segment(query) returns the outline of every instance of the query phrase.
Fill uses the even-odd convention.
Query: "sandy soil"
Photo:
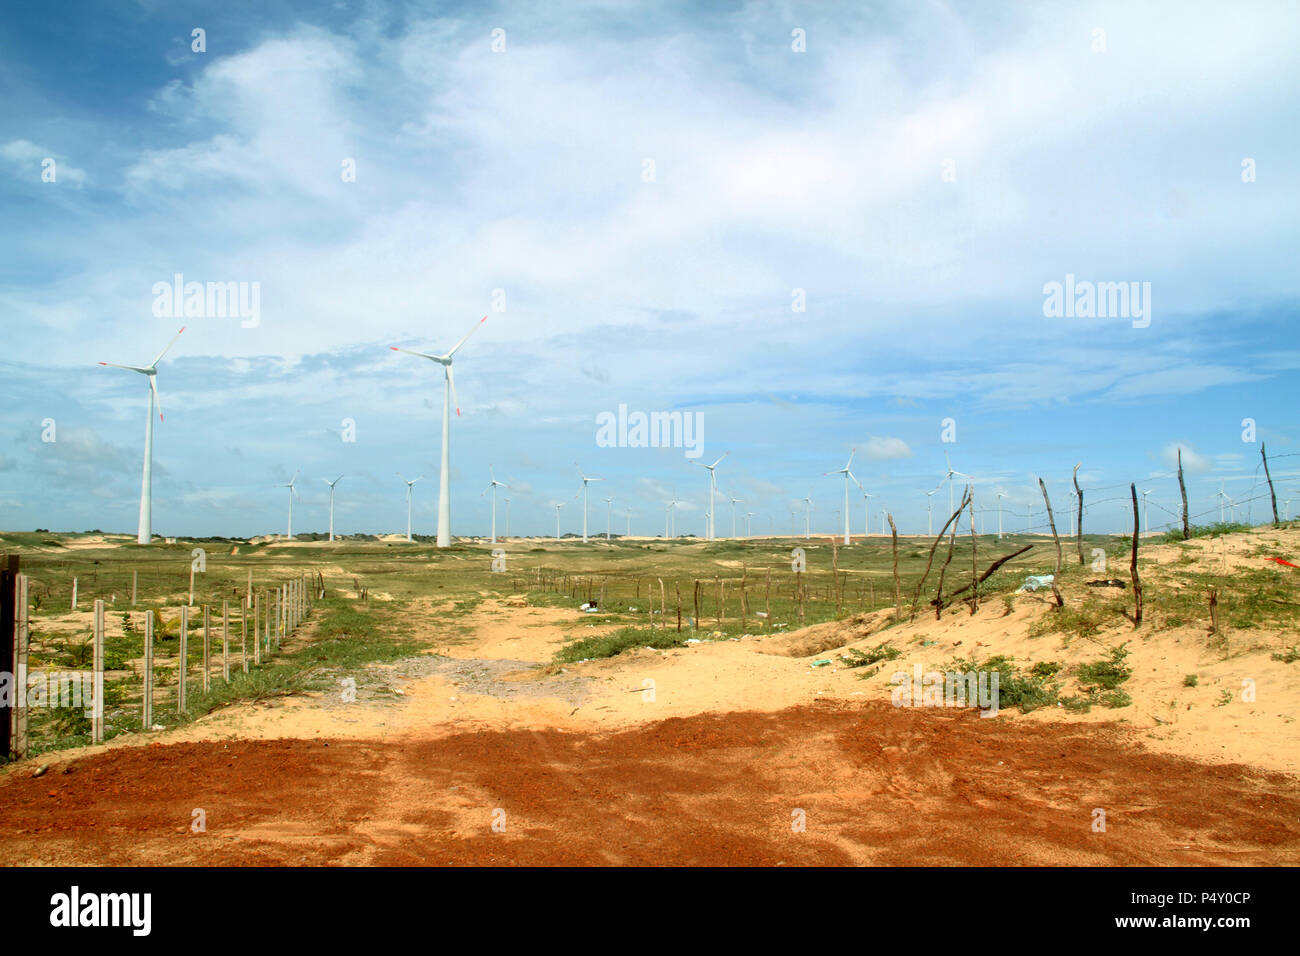
[[[520,598],[486,600],[466,619],[471,637],[446,640],[436,604],[416,601],[416,636],[438,653],[373,669],[354,703],[329,693],[230,708],[169,733],[123,736],[101,749],[60,754],[8,770],[0,787],[0,862],[177,863],[941,863],[1300,864],[1300,684],[1295,667],[1269,658],[1295,635],[1235,634],[1232,656],[1207,650],[1203,629],[1137,633],[1122,625],[1089,640],[1029,635],[1030,625],[1047,611],[1047,598],[1022,594],[1008,611],[998,598],[971,616],[965,606],[876,634],[886,611],[788,633],[760,634],[559,667],[550,663],[561,644],[600,631],[574,609],[528,607]],[[1133,706],[1081,715],[1054,708],[983,719],[966,710],[890,707],[889,674],[941,667],[954,658],[1007,653],[1019,662],[1096,660],[1121,641],[1129,641]],[[1214,567],[1260,567],[1259,545],[1300,553],[1300,534],[1258,532],[1192,545]],[[838,662],[844,647],[871,647],[885,638],[904,653],[868,678]],[[190,832],[192,809],[207,811],[207,834]],[[1148,557],[1173,562],[1180,549],[1148,547]],[[806,833],[790,829],[795,809],[807,812]],[[1106,833],[1091,829],[1096,807],[1106,811]],[[1255,701],[1242,699],[1242,680],[1254,681]],[[491,829],[497,809],[505,812],[505,832]],[[1182,686],[1188,673],[1199,674],[1198,687]]]

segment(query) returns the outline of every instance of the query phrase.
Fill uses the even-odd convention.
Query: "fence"
[[[97,597],[93,603],[91,670],[28,673],[31,640],[29,579],[20,573],[17,555],[0,559],[0,754],[15,760],[27,756],[32,746],[28,720],[33,706],[81,707],[90,721],[90,743],[101,744],[106,738],[105,699],[105,600]],[[310,614],[314,603],[313,586],[306,576],[257,590],[250,574],[248,590],[239,598],[233,615],[230,599],[222,599],[220,610],[220,680],[231,681],[231,632],[238,633],[239,668],[244,674],[270,660]],[[188,714],[191,670],[190,637],[201,640],[200,677],[203,694],[210,693],[214,677],[213,654],[214,606],[205,603],[193,609],[201,612],[201,622],[188,603],[180,608],[175,688],[177,714]],[[141,655],[129,669],[138,676],[140,691],[140,730],[153,729],[158,684],[154,652],[160,615],[152,610],[123,612],[134,633],[137,614],[144,614]],[[131,602],[134,607],[137,598],[133,573]]]

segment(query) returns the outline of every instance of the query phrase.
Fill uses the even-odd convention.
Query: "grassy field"
[[[17,553],[30,580],[31,672],[90,668],[91,608],[96,597],[106,601],[106,735],[138,729],[144,614],[157,614],[155,723],[169,727],[230,704],[317,689],[365,663],[392,660],[469,639],[471,615],[485,599],[524,596],[530,605],[573,608],[595,599],[599,610],[564,621],[575,639],[556,654],[559,663],[610,656],[637,646],[670,647],[690,638],[712,640],[748,633],[771,633],[850,617],[893,606],[893,549],[887,536],[838,547],[825,537],[706,542],[689,539],[592,541],[519,539],[503,542],[506,568],[493,572],[491,546],[475,541],[440,550],[431,543],[346,539],[333,542],[184,541],[140,547],[130,537],[8,532],[0,536],[0,553]],[[194,549],[202,549],[203,572],[195,574],[188,664],[198,667],[203,650],[196,634],[206,604],[212,613],[214,656],[219,662],[221,601],[231,603],[233,646],[238,647],[240,603],[251,581],[256,593],[306,575],[324,585],[306,631],[245,676],[236,663],[232,682],[214,681],[207,695],[193,678],[186,714],[175,712],[179,608],[188,602]],[[1216,593],[1224,631],[1288,628],[1298,621],[1294,572],[1273,566],[1211,573],[1193,564],[1189,556],[1142,572],[1147,580],[1145,630],[1152,632],[1206,620],[1206,594]],[[1060,585],[1068,606],[1041,618],[1036,633],[1086,638],[1127,619],[1133,599],[1129,590],[1086,587],[1085,582],[1113,578],[1127,582],[1129,538],[1085,535],[1081,567],[1075,541],[1064,541]],[[1029,545],[979,587],[981,601],[1006,603],[1028,574],[1052,573],[1057,551],[1050,538],[1009,535],[976,538],[978,569]],[[971,537],[967,534],[937,546],[916,614],[926,616],[942,573],[945,595],[971,583]],[[33,708],[29,720],[35,749],[78,745],[89,740],[89,720],[78,711]],[[908,611],[930,555],[930,539],[899,538],[898,567],[903,608]],[[436,624],[433,639],[412,640],[407,611],[417,608]],[[1198,529],[1193,541],[1173,547],[1193,548],[1207,536],[1237,529]],[[805,571],[791,570],[794,548],[804,549]],[[74,577],[77,583],[77,610],[71,608]],[[130,604],[133,577],[138,599]]]

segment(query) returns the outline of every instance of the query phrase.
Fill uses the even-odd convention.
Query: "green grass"
[[[607,635],[589,637],[564,646],[556,654],[555,660],[562,663],[574,663],[589,659],[609,658],[628,650],[639,647],[665,649],[683,646],[684,640],[690,636],[686,631],[679,633],[674,630],[625,627]]]
[[[1252,526],[1244,523],[1236,522],[1217,522],[1206,525],[1189,525],[1189,538],[1217,537],[1227,534],[1251,530]],[[1185,540],[1181,528],[1170,530],[1156,540],[1160,543],[1175,544]]]

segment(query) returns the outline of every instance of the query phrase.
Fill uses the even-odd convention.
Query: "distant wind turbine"
[[[492,492],[491,527],[490,544],[497,544],[496,527],[496,487],[510,487],[505,483],[495,480],[493,467],[490,464],[490,483],[481,494],[482,498],[489,490]]]
[[[415,479],[407,480],[403,478],[399,472],[398,477],[404,481],[407,487],[407,492],[406,496],[408,509],[408,517],[406,539],[408,542],[412,542],[412,495],[413,485],[425,476],[421,475]]]
[[[163,418],[156,382],[157,365],[171,348],[186,328],[182,327],[168,344],[153,360],[148,366],[142,367],[127,366],[104,362],[99,362],[101,366],[119,368],[134,371],[147,376],[150,390],[145,442],[142,487],[137,538],[137,544],[148,545],[152,539],[151,508],[152,453],[153,435],[153,414],[156,405],[161,422]]]
[[[811,532],[811,512],[813,508],[813,503],[811,497],[806,497],[802,500],[806,503],[805,516],[805,537],[809,539]]]
[[[998,508],[998,536],[1001,540],[1003,536],[1002,506],[1001,503],[1001,499],[1009,496],[1003,492],[998,492],[996,496]]]
[[[336,484],[342,479],[343,475],[341,475],[332,481],[325,479],[321,479],[329,486],[330,492],[330,507],[329,530],[329,541],[334,541],[334,496]]]
[[[716,468],[724,458],[730,453],[726,452],[709,466],[693,459],[687,459],[709,470],[709,491],[706,518],[706,540],[712,541],[715,537],[715,520]]]
[[[297,495],[294,487],[299,473],[295,472],[294,476],[289,483],[279,485],[279,487],[286,487],[289,491],[289,498],[288,521],[286,540],[292,540],[292,520],[294,499]]]
[[[864,499],[864,539],[869,536],[869,514],[870,510],[869,499],[876,496],[866,492],[859,482],[859,487]]]
[[[605,500],[607,504],[607,527],[606,538],[608,544],[611,539],[612,504],[613,498],[611,497],[606,497]]]
[[[588,543],[588,527],[587,520],[588,510],[587,506],[588,496],[588,483],[595,481],[603,481],[603,478],[593,477],[586,476],[575,461],[575,466],[580,474],[583,485],[582,493],[583,501],[583,543]]]
[[[506,529],[505,536],[508,540],[510,536],[510,504],[512,499],[509,497],[505,497],[504,500],[507,506],[506,523]]]
[[[755,513],[751,512],[747,512],[745,516],[746,518],[746,537],[748,538],[752,537],[752,524],[751,520]]]
[[[743,503],[744,499],[737,498],[728,496],[731,504],[732,516],[733,521],[732,534],[733,539],[737,537],[736,530],[736,510],[735,505],[738,503]]]
[[[556,513],[556,520],[557,524],[556,529],[556,539],[558,542],[561,538],[560,529],[560,510],[564,507],[564,503],[555,503]]]
[[[927,498],[927,522],[928,536],[933,536],[932,521],[932,498],[933,494],[937,493],[938,489],[936,489],[926,492]]]
[[[947,452],[945,450],[945,461],[947,465],[947,472],[945,477],[949,484],[950,500],[949,514],[951,515],[955,508],[955,504],[953,492],[953,480],[954,476],[967,478],[969,479],[973,477],[953,469]]]
[[[392,350],[414,355],[436,362],[444,367],[444,405],[443,412],[439,499],[436,544],[440,549],[450,546],[449,443],[450,421],[450,409],[454,403],[458,417],[461,411],[456,398],[452,366],[453,356],[488,317],[484,317],[444,355],[429,354],[390,346]]]
[[[850,457],[843,468],[835,471],[825,473],[825,475],[842,474],[844,478],[844,506],[843,510],[844,524],[843,544],[847,546],[851,543],[850,530],[849,487],[850,478],[857,484],[857,480],[850,470],[855,453],[855,449],[851,449]]]

